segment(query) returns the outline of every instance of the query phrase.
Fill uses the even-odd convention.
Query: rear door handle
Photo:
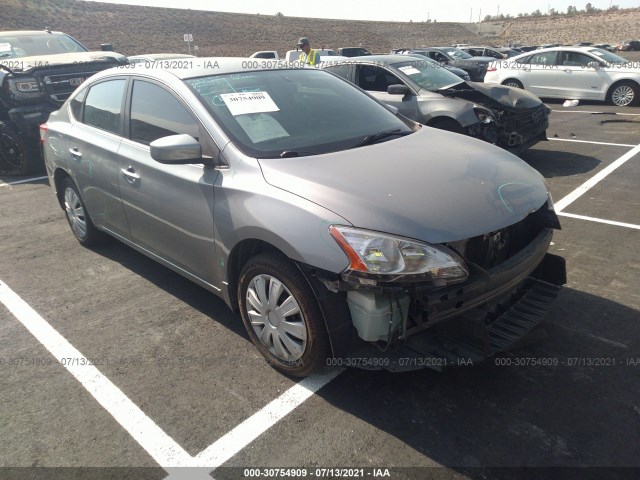
[[[81,152],[79,151],[77,147],[74,147],[69,149],[69,153],[76,159],[80,159],[82,156]]]
[[[140,180],[140,175],[139,175],[135,173],[135,169],[131,166],[129,166],[129,167],[125,169],[121,169],[121,172],[126,180],[131,184],[135,183],[135,182]]]

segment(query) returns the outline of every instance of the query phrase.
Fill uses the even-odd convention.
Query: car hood
[[[511,109],[526,109],[538,106],[543,102],[537,96],[527,91],[521,89],[493,84],[488,84],[476,82],[463,82],[459,84],[439,92],[446,96],[461,98],[481,104],[484,103],[482,97],[486,97],[502,105]]]
[[[93,52],[78,52],[50,55],[35,56],[14,58],[7,58],[5,63],[14,71],[20,72],[24,72],[35,68],[88,63],[100,63],[100,62],[124,64],[128,61],[125,56],[114,52],[97,51]]]
[[[433,243],[456,241],[495,231],[518,222],[545,203],[549,195],[542,177],[538,172],[510,153],[485,142],[437,129],[423,127],[415,133],[382,143],[329,154],[289,158],[259,159],[265,180],[270,184],[320,205],[338,214],[356,227],[400,235]]]

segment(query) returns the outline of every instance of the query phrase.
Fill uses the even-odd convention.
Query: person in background
[[[304,53],[300,56],[299,61],[304,65],[308,65],[315,66],[320,64],[320,57],[319,53],[314,50],[310,47],[309,41],[307,37],[300,37],[297,45]]]

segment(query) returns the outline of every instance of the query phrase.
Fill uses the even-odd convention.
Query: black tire
[[[0,175],[24,175],[28,173],[32,170],[32,166],[40,157],[37,148],[37,139],[34,137],[19,135],[13,128],[6,124],[0,124]]]
[[[103,232],[99,231],[94,225],[87,211],[86,207],[78,189],[74,182],[68,176],[61,181],[60,188],[60,192],[65,211],[66,217],[72,232],[76,238],[82,245],[87,247],[99,244],[106,236]]]
[[[239,307],[244,325],[252,341],[269,364],[286,374],[297,377],[304,377],[325,365],[329,350],[328,336],[320,307],[310,286],[300,270],[287,258],[279,254],[265,253],[251,258],[242,269],[237,290]],[[286,303],[290,307],[298,307],[290,309],[294,312],[284,316],[288,320],[283,322],[280,308]],[[248,292],[253,300],[247,300]],[[271,300],[272,292],[275,299]]]
[[[430,122],[429,125],[431,127],[440,129],[448,131],[455,133],[464,134],[464,131],[461,125],[456,121],[450,118],[442,118],[440,119],[436,119]]]
[[[502,82],[501,85],[505,86],[509,86],[515,88],[524,89],[524,87],[522,83],[518,80],[514,79],[507,79]]]
[[[607,94],[607,102],[615,106],[633,106],[639,103],[640,97],[640,89],[637,83],[629,81],[621,81],[611,86]]]

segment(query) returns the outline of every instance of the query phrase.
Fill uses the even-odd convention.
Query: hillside
[[[612,14],[587,15],[558,19],[519,19],[505,23],[500,36],[485,40],[461,23],[416,23],[355,21],[299,18],[293,17],[242,14],[146,7],[66,0],[2,0],[2,14],[0,18],[0,30],[27,29],[42,29],[46,26],[69,33],[92,49],[98,49],[101,43],[112,43],[115,50],[128,55],[155,52],[187,52],[187,46],[183,41],[183,34],[192,32],[199,56],[246,56],[257,50],[278,50],[281,54],[294,47],[298,37],[307,35],[316,47],[364,46],[375,52],[388,52],[393,48],[460,43],[505,43],[510,40],[526,43],[537,43],[557,41],[572,42],[588,39],[613,43],[625,38],[638,36],[640,29],[640,9],[622,11]]]

